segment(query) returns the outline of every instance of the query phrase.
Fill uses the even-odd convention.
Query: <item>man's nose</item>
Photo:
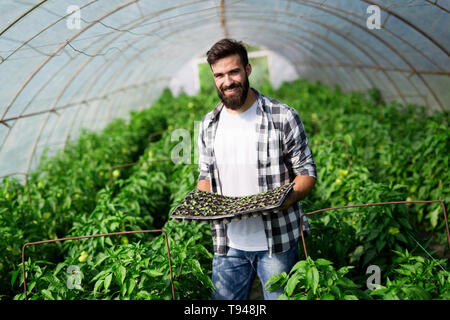
[[[228,87],[230,85],[234,82],[233,81],[230,75],[226,74],[225,73],[224,80],[224,86]]]

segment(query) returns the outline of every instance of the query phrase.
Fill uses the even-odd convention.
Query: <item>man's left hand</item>
[[[292,206],[295,203],[301,200],[307,196],[315,185],[316,179],[310,176],[298,176],[292,181],[295,183],[293,189],[289,194],[280,208],[280,210],[285,210]]]

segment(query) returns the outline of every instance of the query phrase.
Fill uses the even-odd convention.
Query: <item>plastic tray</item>
[[[197,189],[192,190],[172,212],[170,216],[178,221],[184,220],[189,221],[209,223],[213,220],[223,220],[224,223],[228,223],[232,221],[237,221],[243,218],[255,217],[261,215],[266,215],[270,213],[278,211],[283,204],[286,198],[291,191],[295,183],[291,183],[263,193],[245,197],[230,197],[219,195],[215,195],[216,201],[221,202],[223,208],[223,203],[227,203],[226,211],[219,214],[190,214],[186,207],[190,205],[192,201],[203,203],[207,197],[211,197],[211,193],[205,191],[201,191]],[[247,198],[244,202],[247,206],[252,204],[255,198],[259,197],[260,198],[269,193],[276,193],[277,196],[276,203],[252,209],[241,211],[237,211],[233,210],[233,207],[237,206],[236,203],[242,203],[242,198]],[[212,211],[211,206],[202,205],[204,206],[199,206],[204,209],[209,207]]]

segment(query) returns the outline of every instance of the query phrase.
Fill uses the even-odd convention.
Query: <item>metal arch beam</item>
[[[310,17],[299,16],[295,14],[284,12],[277,12],[280,14],[284,14],[292,16],[296,18],[304,19],[310,21],[323,27],[328,30],[330,30],[337,34],[346,40],[359,50],[372,61],[375,65],[379,65],[377,60],[374,59],[369,52],[363,48],[358,43],[354,41],[346,34],[341,31],[341,30],[324,23],[315,19],[309,18]],[[391,84],[396,90],[398,95],[403,101],[406,105],[406,101],[402,93],[396,85],[394,81],[389,77],[389,75],[382,71],[386,77],[391,83]],[[296,25],[289,23],[289,24],[293,25],[297,28],[302,29],[302,26]],[[273,22],[288,24],[277,20]],[[389,60],[381,55],[384,60],[389,61]],[[378,52],[375,49],[374,52]],[[269,21],[270,19],[265,18]]]
[[[31,75],[25,82],[8,105],[1,116],[2,120],[8,111],[11,106],[25,87],[42,67],[54,56],[65,47],[65,45],[80,35],[80,34],[88,29],[100,20],[96,20],[81,30],[73,36],[66,43],[66,44],[61,46],[45,59],[41,64]],[[125,7],[125,5],[123,5],[109,12],[100,19],[101,20],[105,18],[111,14]],[[38,140],[43,129],[41,125],[39,131]],[[30,157],[27,166],[29,169],[32,157]],[[133,3],[138,0],[134,0],[126,5],[127,6]],[[6,141],[6,139],[0,148],[0,151]],[[35,150],[36,145],[33,145],[32,150]],[[44,121],[45,123],[48,119],[48,115]],[[49,114],[50,112],[53,110],[49,110]],[[27,40],[30,41],[32,40]]]
[[[140,73],[143,74],[141,73],[145,74],[147,71],[147,69],[142,69]],[[135,75],[136,74],[132,74],[127,78],[124,79],[128,79],[130,77]],[[302,49],[305,49],[303,48],[299,47]]]
[[[448,10],[440,5],[438,4],[438,0],[434,0],[434,2],[433,2],[429,0],[424,0],[427,2],[431,4],[432,5],[433,5],[446,12],[449,13],[449,10]]]
[[[143,72],[146,72],[146,70],[143,70]],[[335,72],[334,69],[333,72]],[[300,46],[300,48],[301,48],[301,47]],[[348,76],[348,75],[347,74],[347,76]]]
[[[318,47],[320,50],[325,52],[337,61],[341,59],[337,56],[327,48],[318,42],[311,38],[306,37],[296,34],[291,37],[287,37],[295,41],[301,39],[314,44],[314,46]],[[352,54],[337,44],[333,42],[331,43],[343,56],[347,55],[352,56]],[[307,48],[311,53],[308,57],[314,58],[315,55],[323,56],[318,52]],[[330,68],[333,73],[335,73],[337,77],[336,80],[338,80],[342,78],[335,69]],[[325,41],[326,40],[322,38],[323,36],[312,31],[310,33],[315,36]],[[353,78],[355,74],[346,74],[347,77]],[[373,84],[370,78],[366,78],[366,80]],[[258,29],[258,26],[251,26],[256,30]],[[271,29],[265,31],[265,33],[270,32]],[[273,32],[274,34],[279,36],[279,33]],[[285,33],[282,37],[286,37]],[[329,59],[324,59],[322,60],[326,61]],[[304,49],[306,48],[300,47],[298,47]]]
[[[114,83],[117,78],[122,72],[124,68],[129,67],[131,61],[132,62],[133,62],[135,58],[139,56],[142,52],[145,52],[148,47],[152,47],[154,45],[150,44],[149,46],[144,49],[139,50],[138,52],[134,54],[131,58],[127,59],[123,63],[121,68],[117,68],[113,75],[110,78],[105,84],[103,87],[102,93],[104,93],[107,89],[109,87]],[[93,87],[91,87],[85,92],[85,96],[87,96]],[[100,73],[99,73],[97,78],[95,79],[97,80],[102,76],[104,75],[104,72]],[[91,121],[91,122],[90,126],[95,119],[95,116]],[[108,64],[105,65],[108,66]]]
[[[150,84],[164,79],[159,78],[155,78],[145,83],[141,83],[139,84],[133,85],[116,90],[115,90],[109,94],[115,94],[131,89],[144,86],[148,86]],[[103,96],[105,97],[97,97],[90,100],[88,100],[70,104],[62,107],[57,110],[66,109],[77,106],[81,104],[87,103],[91,101],[102,100],[107,98],[107,96]],[[41,114],[47,113],[48,117],[51,113],[47,111],[42,112],[38,113]],[[79,112],[80,108],[77,108],[75,112]],[[41,138],[39,133],[37,141]],[[75,119],[74,117],[71,119]],[[37,144],[36,147],[37,149]]]
[[[92,57],[88,59],[86,59],[86,60],[72,75],[66,83],[53,102],[51,106],[51,109],[55,108],[55,107],[68,88],[72,83],[75,79],[94,58]],[[97,52],[93,54],[94,57],[104,50],[106,47],[123,35],[123,33],[114,37],[97,50]],[[105,62],[100,68],[102,68],[109,63]],[[131,44],[131,45],[135,43],[136,41]]]
[[[117,77],[120,73],[129,63],[133,59],[126,59],[126,60],[123,64],[122,68],[120,68],[120,72],[116,70],[116,74],[115,76],[110,78],[108,82],[108,84]],[[71,124],[65,136],[64,144],[67,140],[74,122],[74,120],[77,115],[79,110],[77,110],[77,111],[72,118],[71,123]],[[91,81],[91,83],[95,83],[101,76],[103,76],[104,72],[99,72],[95,78]],[[92,85],[88,87],[88,88],[84,93],[83,99],[85,99],[90,92],[93,87]],[[111,64],[106,63],[100,68],[104,69],[106,68]],[[102,93],[106,91],[106,89],[105,88],[102,92]],[[154,81],[154,80],[150,81],[148,82],[150,83]],[[144,50],[140,50],[139,53],[143,51]],[[109,87],[107,86],[105,85],[105,87]],[[136,53],[135,56],[137,55]]]
[[[144,52],[146,52],[148,48],[154,47],[153,46],[151,43],[148,47],[147,45],[143,50],[141,50],[137,53],[131,58],[127,60],[125,64],[123,65],[121,69],[115,71],[114,75],[113,75],[107,83],[105,83],[103,87],[107,87],[113,84],[115,84],[114,83],[118,76],[122,71],[125,67],[129,67],[129,63],[130,61],[133,62],[135,58]],[[216,7],[213,7],[209,9],[216,9]],[[171,33],[175,33],[178,31],[176,30]],[[194,23],[198,24],[198,20]],[[144,38],[142,39],[138,39],[141,40],[145,40]],[[145,69],[141,72],[142,74],[144,70],[147,70]]]
[[[421,73],[419,73],[409,61],[392,46],[382,39],[373,33],[368,32],[366,29],[357,24],[353,24],[359,28],[368,33],[376,38],[400,57],[411,69],[411,74],[417,74],[417,75],[437,103],[440,108],[444,111],[445,109],[442,103],[435,92],[428,83],[423,77]],[[417,27],[405,19],[400,17],[394,13],[387,9],[387,12],[398,18],[403,22],[407,24],[425,36],[423,32],[419,31]],[[321,6],[325,7],[330,8],[335,11],[343,12],[356,17],[362,20],[365,19],[351,12],[346,11],[339,8],[333,7],[324,4]],[[410,81],[409,76],[407,78],[405,75],[406,80],[414,87],[417,92],[419,92],[419,90],[414,83]],[[337,16],[349,22],[353,22],[345,17],[340,16],[335,14]],[[408,42],[398,37],[397,38],[402,40],[410,46],[413,46]],[[307,0],[295,0],[297,1],[310,2]],[[327,12],[333,14],[333,12],[329,12],[328,10],[324,10]],[[427,57],[423,53],[422,56]],[[395,33],[389,32],[393,35]],[[433,39],[427,38],[431,41]],[[379,7],[385,9],[387,8],[381,7]],[[368,1],[364,0],[368,3]]]
[[[43,86],[36,92],[22,111],[20,115],[16,117],[8,118],[3,119],[2,121],[6,122],[14,120],[17,120],[31,116],[38,115],[43,113],[53,111],[51,110],[46,110],[43,112],[37,112],[24,115],[23,114],[24,111],[27,110],[31,103],[37,96],[45,86],[53,80],[53,76],[47,80],[47,81],[45,85]],[[7,133],[3,142],[0,146],[0,152],[3,147],[11,132],[17,122],[17,121],[11,126],[9,126],[9,130],[10,129]],[[56,75],[60,71],[69,63],[70,63],[71,59],[69,59],[69,61],[55,73]]]
[[[370,0],[361,0],[371,5],[375,5],[379,7],[379,8],[400,20],[421,34],[426,38],[429,40],[437,47],[441,50],[448,56],[450,55],[449,51],[442,46],[439,42],[430,35],[424,31],[408,20],[399,15],[388,8],[378,4]]]
[[[420,54],[421,56],[433,65],[439,70],[444,70],[440,67],[442,66],[437,65],[434,61],[418,48],[405,39],[399,36],[388,28],[387,29],[384,25],[382,29],[386,31],[395,38],[403,42],[409,47]],[[367,19],[355,13],[348,11],[335,7],[330,6],[324,3],[320,5],[322,6],[338,12],[342,12],[343,13],[354,17],[360,20],[364,21]]]
[[[102,20],[110,15],[127,6],[137,2],[138,0],[134,0],[118,7],[112,10],[100,18],[96,20],[81,30],[67,41],[65,45],[61,46],[50,55],[32,74],[26,81],[21,88],[16,94],[12,101],[10,102],[2,116],[3,117],[8,111],[10,107],[20,93],[26,85],[43,66],[58,52],[79,35],[88,29],[96,23]],[[44,125],[47,123],[50,113],[55,110],[50,109],[48,113],[39,130],[38,135],[32,148],[32,153],[28,160],[27,169],[27,173],[30,167],[32,159],[36,149],[37,143],[39,140],[43,130]],[[64,17],[59,20],[53,24],[53,25],[59,21],[64,18]],[[155,16],[155,13],[152,13],[151,16]],[[173,10],[172,6],[169,10]],[[31,42],[31,39],[27,40]],[[40,31],[44,32],[45,30]]]
[[[9,119],[2,119],[2,123],[8,126],[9,130],[3,142],[0,146],[0,150],[3,148],[4,144],[8,138],[8,137],[16,122],[11,126],[9,126],[5,123],[8,121],[22,118],[23,113],[29,106],[36,96],[41,92],[42,88],[52,81],[53,77],[47,81],[45,85],[38,90],[30,101],[25,107],[22,111],[20,116]],[[35,38],[70,15],[71,14],[67,14],[46,27],[29,39],[24,42],[7,56],[2,60],[6,60]],[[79,8],[82,9],[99,0],[93,0]],[[54,74],[58,73],[68,64],[69,64],[73,57],[70,57],[69,61],[61,68]],[[18,19],[12,24],[8,28],[8,29],[15,23],[20,20]],[[40,2],[39,6],[45,2],[48,0]],[[37,8],[38,6],[34,6],[33,10]],[[4,30],[0,35],[4,33],[7,30]],[[30,10],[28,13],[32,11]],[[49,110],[52,111],[54,110]]]
[[[71,107],[73,107],[85,104],[87,104],[94,101],[108,99],[109,96],[124,91],[134,88],[142,87],[149,86],[147,85],[163,80],[167,80],[163,78],[156,78],[149,81],[142,83],[136,84],[116,90],[113,91],[108,94],[108,96],[97,97],[90,99],[85,100],[74,103],[72,103],[66,108]],[[67,134],[64,136],[68,136],[70,132],[73,125],[73,123],[77,116],[73,116],[71,120],[71,124],[68,127]],[[76,108],[76,113],[80,112],[80,108]],[[65,138],[64,143],[67,142]]]
[[[334,12],[329,12],[331,11],[321,8],[326,7],[331,8],[335,11],[345,12],[354,16],[356,15],[354,14],[338,8],[328,6],[324,4],[317,6],[317,3],[309,4],[303,2],[309,2],[304,0],[297,0],[297,1],[302,1],[301,5],[310,6],[326,12],[342,19],[356,26],[366,32],[369,32],[353,21],[339,15]],[[300,16],[300,18],[306,19],[319,24],[329,29],[333,29],[335,32],[343,37],[347,38],[347,41],[350,41],[346,34],[340,34],[338,29],[334,28],[313,19],[304,17],[305,16]],[[406,101],[401,91],[397,87],[388,74],[383,71],[386,77],[397,91],[399,96],[403,101],[406,105]],[[423,78],[419,75],[422,81],[429,90],[431,94],[435,97],[436,101],[440,104],[439,100],[437,98],[434,93]],[[393,50],[399,57],[413,69],[414,69],[403,56],[398,53],[398,51]],[[387,47],[392,48],[382,39],[376,38],[380,41]],[[413,87],[417,89],[413,83],[411,82],[409,78],[405,78]],[[294,15],[286,12],[280,12],[280,13],[290,15]],[[383,58],[387,61],[390,61],[386,58]],[[416,74],[418,70],[414,70]],[[368,33],[370,34],[375,37],[372,33]],[[356,46],[354,42],[353,45]]]
[[[302,18],[306,20],[310,21],[323,27],[328,30],[330,30],[337,34],[348,41],[350,43],[356,48],[360,50],[363,54],[369,58],[375,65],[379,66],[378,61],[373,58],[371,54],[356,42],[352,40],[349,36],[345,34],[340,30],[336,28],[323,23],[323,22],[311,18],[307,18],[303,16],[299,16],[294,14],[288,14],[293,16],[297,18]],[[386,78],[390,81],[392,86],[396,89],[398,94],[406,105],[406,101],[403,95],[396,85],[394,81],[382,70],[381,71],[385,74]],[[283,23],[286,25],[291,25],[295,27],[304,30],[306,29],[302,26],[290,23],[282,22],[277,20],[272,22]],[[381,56],[384,60],[389,61],[386,57]],[[285,12],[277,12],[280,14],[286,14]],[[308,28],[306,32],[311,32]],[[270,20],[271,19],[265,19]]]
[[[284,14],[293,16],[297,18],[302,18],[321,25],[325,28],[330,30],[331,28],[330,26],[323,23],[314,19],[308,18],[303,16],[299,16],[291,13],[285,12],[277,12],[280,14]],[[383,71],[386,77],[391,83],[393,87],[397,90],[397,94],[403,101],[406,105],[406,101],[401,91],[397,87],[388,74]],[[332,28],[335,32],[342,37],[346,38],[346,40],[352,43],[356,48],[358,45],[351,41],[346,34],[340,32],[340,29]],[[359,25],[348,19],[327,10],[324,11],[330,14],[334,15],[351,23],[356,26],[361,27]],[[303,5],[310,6],[317,9],[317,3],[314,2],[312,5],[305,3],[300,3]],[[330,7],[336,11],[346,12],[347,13],[356,16],[355,14],[347,12],[338,8]],[[405,78],[413,87],[417,89],[413,83],[411,83],[410,78]],[[432,95],[434,94],[425,81],[423,81],[425,85],[430,91]],[[401,58],[406,62],[406,59],[396,52],[399,56]],[[378,39],[381,41],[387,46],[389,46],[382,39]],[[388,59],[384,57],[384,60],[389,61]],[[366,51],[364,55],[369,55]],[[331,7],[325,5],[320,5],[322,6]],[[319,7],[318,9],[325,10]],[[366,32],[368,30],[362,29]],[[361,47],[358,48],[363,51]],[[378,65],[377,61],[374,63]],[[439,103],[437,99],[435,100]],[[417,70],[414,71],[417,73]]]
[[[280,37],[280,34],[273,31],[266,30],[264,34],[273,33],[279,37],[282,38],[280,41],[283,39],[288,39],[292,40],[288,49],[293,48],[291,49],[302,51],[306,51],[306,59],[316,60],[321,59],[326,61],[330,61],[328,59],[324,58],[323,54],[316,51],[310,48],[300,46],[296,41],[303,38],[298,36],[294,37],[289,37],[284,34]],[[321,82],[328,83],[332,78],[331,82],[340,80],[341,76],[336,70],[331,69],[325,70],[326,74],[323,78],[321,73],[318,76]],[[298,73],[298,68],[294,58],[289,56],[288,60],[292,63]],[[264,41],[259,41],[265,37],[259,37],[257,36],[253,38],[256,43],[264,43]],[[256,26],[249,26],[247,30],[261,30]],[[272,40],[269,42],[273,45],[277,45],[278,40]],[[336,55],[326,52],[333,57]],[[316,44],[317,48],[321,46]],[[272,50],[269,44],[268,48]]]
[[[2,60],[7,60],[9,57],[13,55],[23,47],[27,45],[30,42],[41,34],[61,21],[65,19],[73,13],[71,13],[65,15],[58,19],[54,22],[48,25],[48,26],[41,30],[32,37],[29,39],[25,41],[15,49],[7,56]],[[80,7],[80,9],[82,9],[98,1],[99,0],[94,0]],[[41,2],[41,5],[44,1],[45,2],[49,0],[45,0]],[[1,34],[0,32],[0,36],[4,33],[2,32]]]
[[[11,106],[25,87],[42,67],[57,53],[63,49],[65,45],[69,43],[83,32],[91,27],[99,21],[100,21],[114,13],[134,3],[139,0],[134,0],[127,3],[117,7],[104,15],[98,20],[94,21],[78,32],[68,40],[67,40],[66,44],[60,46],[48,57],[42,62],[36,70],[32,73],[19,90],[15,95],[8,105],[6,109],[2,115],[2,119],[8,111]],[[38,137],[36,138],[32,148],[32,155],[28,158],[27,167],[27,173],[29,171],[34,153],[36,149],[36,145],[38,140],[39,139],[45,124],[47,123],[50,113],[50,111],[41,125],[38,133]]]
[[[41,3],[43,3],[42,1]],[[366,0],[366,2],[367,2],[367,1]]]
[[[415,91],[419,92],[419,90],[414,83],[410,81],[410,76],[414,74],[418,74],[418,76],[433,97],[442,110],[444,108],[441,103],[438,97],[435,93],[431,88],[426,80],[421,75],[427,73],[432,74],[436,74],[432,71],[428,71],[430,72],[415,69],[413,70],[408,70],[409,76],[405,76],[405,78],[415,90]],[[384,29],[396,38],[400,40],[406,44],[415,51],[417,52],[439,70],[444,70],[432,60],[424,53],[406,40],[400,37],[396,34],[392,32],[389,28],[384,27]],[[330,8],[334,11],[341,12],[355,17],[361,20],[365,21],[365,18],[358,15],[352,12],[349,12],[345,10],[324,4],[320,5],[324,7]],[[411,66],[406,58],[402,56],[399,57],[404,60],[407,64]],[[425,98],[425,104],[428,105],[428,104]],[[435,73],[440,75],[440,72]],[[368,31],[364,29],[366,32]],[[398,50],[396,53],[398,54]],[[445,71],[442,72],[446,73]],[[383,44],[386,45],[386,43]]]
[[[295,40],[301,39],[305,39],[298,36],[294,37],[288,36],[285,34],[283,34],[283,38],[292,40],[292,42],[288,48],[289,49],[291,48],[295,50],[304,51],[307,57],[320,62],[319,58],[327,61],[328,59],[324,58],[323,54],[309,48],[300,46]],[[280,37],[280,34],[270,30],[266,30],[264,34],[272,33]],[[340,78],[338,74],[333,70],[331,70],[331,73],[335,73],[332,77],[336,79],[336,80]],[[252,26],[249,26],[247,30],[253,29],[258,30],[258,26]],[[277,40],[271,40],[270,42],[275,45],[280,41]],[[293,58],[289,56],[288,60],[292,62]],[[336,57],[334,55],[327,52],[328,55],[329,53],[332,57]],[[255,41],[255,43],[260,43],[263,41]],[[330,74],[330,70],[325,71]],[[260,39],[255,37],[254,39]],[[270,48],[270,46],[267,47]]]
[[[150,18],[152,18],[158,14],[158,13],[165,12],[172,10],[175,8],[179,8],[179,7],[187,5],[191,5],[193,3],[197,3],[205,1],[203,0],[199,0],[201,1],[197,1],[191,2],[187,4],[182,4],[178,6],[167,8],[157,12],[153,12],[145,16],[141,15],[140,19],[136,20],[135,20],[130,24],[132,24],[131,28],[134,28],[140,24],[142,20],[147,20]],[[122,35],[124,33],[122,33],[109,42],[110,43],[114,41]],[[207,9],[208,10],[216,9],[216,7],[212,7]],[[71,80],[66,86],[72,82],[74,78],[71,79]],[[138,39],[138,40],[133,43],[135,43],[141,40],[142,39]],[[149,35],[148,31],[145,35]],[[127,25],[119,27],[122,28]],[[73,121],[70,122],[73,124]],[[87,61],[90,62],[91,60]],[[84,66],[87,64],[83,65]]]
[[[175,30],[175,32],[176,32],[176,31]]]
[[[27,85],[42,68],[47,64],[49,60],[64,48],[66,47],[66,45],[75,39],[81,34],[93,26],[98,22],[104,19],[118,11],[140,0],[133,0],[121,5],[110,11],[93,22],[92,22],[83,28],[78,32],[67,40],[66,43],[62,44],[47,57],[30,75],[25,81],[8,104],[6,108],[2,114],[0,118],[2,120],[10,108],[17,98]]]
[[[369,79],[370,79],[370,78],[369,77]],[[369,81],[370,83],[370,80]]]
[[[53,102],[52,107],[49,111],[56,110],[59,109],[54,107],[57,103],[70,82],[73,81],[74,77],[73,75],[70,81],[69,81],[60,93],[55,101]],[[105,47],[118,38],[124,34],[122,33],[106,43],[103,47],[98,50],[96,54],[94,54],[94,57],[104,49]],[[27,106],[31,103],[34,98],[53,80],[53,77],[48,80],[46,84],[41,87],[40,89],[30,101]],[[85,63],[74,73],[78,74],[88,63],[92,61],[93,57],[92,57],[88,59],[87,59]],[[59,73],[62,70],[69,64],[72,62],[73,58],[71,58],[64,66],[57,71],[54,75]],[[124,26],[120,26],[120,28],[122,28],[127,25],[122,25]],[[89,44],[88,48],[91,46]],[[154,13],[150,14],[153,15]],[[78,55],[80,54],[79,52]]]
[[[369,77],[368,79],[370,79]],[[370,80],[369,81],[370,83]]]
[[[23,18],[31,12],[39,7],[43,4],[49,0],[44,0],[39,3],[35,5],[30,9],[24,13],[18,18],[10,24],[4,29],[0,32],[0,36],[1,36],[14,25],[20,21]]]
[[[303,31],[308,34],[311,34],[321,39],[325,42],[329,43],[339,52],[343,55],[346,56],[350,56],[356,58],[352,53],[341,46],[337,43],[333,41],[332,41],[321,34],[309,29],[302,26],[290,23],[282,22],[285,25],[287,25]],[[323,46],[321,45],[320,45],[324,51],[333,56],[336,61],[339,61],[340,59]],[[305,38],[301,37],[301,38],[318,45],[318,42],[312,40],[314,39],[311,38]],[[365,79],[374,86],[376,85],[373,82],[369,76],[368,78],[365,74]],[[272,19],[260,18],[258,19],[263,19],[264,21],[275,22],[279,22],[277,21]]]
[[[311,4],[309,0],[294,0],[298,2],[300,1],[306,5],[313,7],[333,15],[342,19],[350,23],[375,38],[382,43],[392,51],[400,58],[413,70],[417,73],[417,71],[414,67],[397,49],[393,47],[383,39],[374,33],[370,32],[365,28],[344,16],[337,14],[334,12],[324,8],[325,6],[331,8],[335,11],[340,11],[345,12],[344,10],[337,8],[328,6],[323,4],[319,6],[315,3]],[[429,85],[427,81],[419,74],[417,74],[438,104],[440,108],[444,111],[445,109],[442,104],[442,103],[435,93]],[[402,94],[400,96],[406,105],[406,102]],[[386,77],[388,75],[385,73]],[[409,79],[406,80],[410,81]]]
[[[414,71],[406,68],[390,67],[376,66],[364,64],[350,63],[331,63],[327,65],[322,64],[321,66],[336,67],[352,67],[362,69],[368,69],[381,70],[397,72],[402,73],[415,74]],[[434,75],[444,75],[448,76],[450,75],[450,71],[445,71],[423,70],[417,70],[417,73],[423,74]]]
[[[147,69],[142,69],[140,72],[140,74],[146,74],[147,73]],[[124,79],[127,79],[132,76],[135,76],[135,73],[132,73],[131,75]],[[118,70],[117,73],[119,72]],[[114,78],[116,78],[115,76]]]
[[[220,0],[220,21],[224,34],[224,38],[228,38],[229,36],[229,34],[226,22],[225,13],[225,9],[224,0]]]

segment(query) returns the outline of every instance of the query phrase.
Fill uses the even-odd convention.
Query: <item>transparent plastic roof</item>
[[[450,103],[450,49],[449,0],[205,0],[178,1],[142,0],[125,1],[113,0],[1,0],[0,8],[0,176],[29,171],[36,166],[45,147],[56,149],[63,147],[67,141],[76,139],[81,128],[100,129],[116,117],[127,117],[129,111],[148,107],[170,83],[181,68],[194,58],[201,57],[214,42],[225,37],[237,39],[275,53],[288,61],[299,77],[331,84],[339,84],[345,91],[362,90],[378,87],[387,101],[395,100],[403,104],[425,105],[431,110],[448,110]]]

